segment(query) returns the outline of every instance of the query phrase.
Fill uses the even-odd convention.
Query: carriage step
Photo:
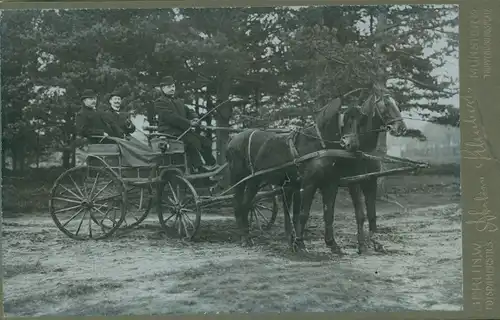
[[[134,177],[132,178],[122,178],[122,180],[126,183],[131,184],[135,184],[139,185],[140,184],[144,184],[153,183],[157,181],[157,178],[149,179],[151,178],[140,178]]]

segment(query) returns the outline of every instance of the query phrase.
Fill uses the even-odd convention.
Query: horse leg
[[[375,235],[377,231],[376,212],[377,183],[377,178],[372,178],[362,183],[361,186],[365,198],[365,202],[368,221],[369,227],[369,240],[374,246],[375,251],[385,251],[383,245],[374,239]]]
[[[294,186],[292,190],[292,194],[293,204],[292,208],[294,217],[295,216],[299,216],[300,214],[302,199],[301,197],[300,186]],[[293,246],[295,237],[296,234],[291,234],[289,240],[291,245]]]
[[[243,237],[244,231],[244,227],[242,219],[243,205],[245,204],[243,203],[245,194],[245,189],[246,187],[244,183],[234,188],[236,189],[235,190],[233,198],[233,202],[234,214],[238,231],[240,234],[240,238]]]
[[[324,236],[325,244],[330,248],[332,253],[341,254],[343,253],[340,247],[337,243],[334,236],[333,228],[335,205],[335,203],[338,192],[339,186],[339,182],[334,182],[332,183],[328,183],[321,187],[322,198],[323,204],[323,217],[325,225],[325,234]]]
[[[241,233],[241,242],[243,246],[252,246],[253,244],[250,235],[249,214],[252,207],[252,204],[259,189],[259,183],[254,181],[247,183],[247,187],[244,196],[240,212]]]
[[[286,238],[290,245],[292,245],[293,241],[292,234],[292,227],[290,215],[290,208],[292,203],[293,193],[293,189],[289,187],[287,187],[283,189],[282,196],[282,200],[284,212],[285,228],[285,234]]]
[[[361,189],[359,184],[350,184],[348,187],[349,193],[354,207],[357,226],[358,253],[360,254],[365,253],[367,249],[365,241],[364,229],[365,215],[363,208],[363,204],[361,200]]]
[[[293,250],[296,251],[306,251],[306,250],[303,238],[304,236],[305,226],[309,218],[311,208],[312,204],[317,188],[316,184],[312,183],[308,183],[301,189],[300,193],[296,192],[293,197],[301,197],[301,206],[298,206],[297,211],[294,205],[293,219],[293,223],[295,228],[295,237],[293,245]]]

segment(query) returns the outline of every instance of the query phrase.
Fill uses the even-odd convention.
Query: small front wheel
[[[144,221],[147,217],[151,209],[152,205],[153,189],[151,185],[142,186],[134,185],[128,185],[127,188],[127,203],[128,207],[127,214],[123,223],[121,227],[123,229],[129,229],[134,228]]]
[[[252,227],[256,227],[259,231],[267,231],[271,229],[275,222],[277,217],[278,209],[278,205],[277,196],[271,196],[273,197],[256,198],[254,201],[249,213],[249,223]]]
[[[200,226],[201,218],[200,200],[196,191],[190,182],[178,173],[169,175],[168,173],[159,183],[158,194],[158,215],[160,224],[167,234],[183,239],[192,240],[195,236]]]

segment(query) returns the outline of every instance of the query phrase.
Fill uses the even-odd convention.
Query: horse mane
[[[340,136],[341,132],[339,125],[339,119],[341,111],[341,101],[339,97],[335,99],[331,100],[323,107],[319,111],[315,118],[315,122],[319,130],[325,137],[327,139],[329,138],[333,140],[334,137]],[[332,129],[337,129],[333,131]]]

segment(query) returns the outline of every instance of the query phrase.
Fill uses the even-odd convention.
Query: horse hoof
[[[252,239],[244,239],[241,241],[241,245],[243,248],[252,247],[253,245],[254,244]]]
[[[340,256],[344,255],[344,254],[343,250],[339,247],[337,246],[333,246],[335,247],[331,247],[331,251],[332,253]]]
[[[304,243],[300,241],[293,241],[292,247],[292,251],[295,253],[303,252],[307,252],[307,250]]]
[[[367,246],[363,245],[362,245],[358,247],[358,254],[365,254],[367,251]]]
[[[387,251],[385,247],[381,244],[380,243],[376,243],[375,245],[374,243],[374,250],[377,252],[383,253],[387,253]]]

